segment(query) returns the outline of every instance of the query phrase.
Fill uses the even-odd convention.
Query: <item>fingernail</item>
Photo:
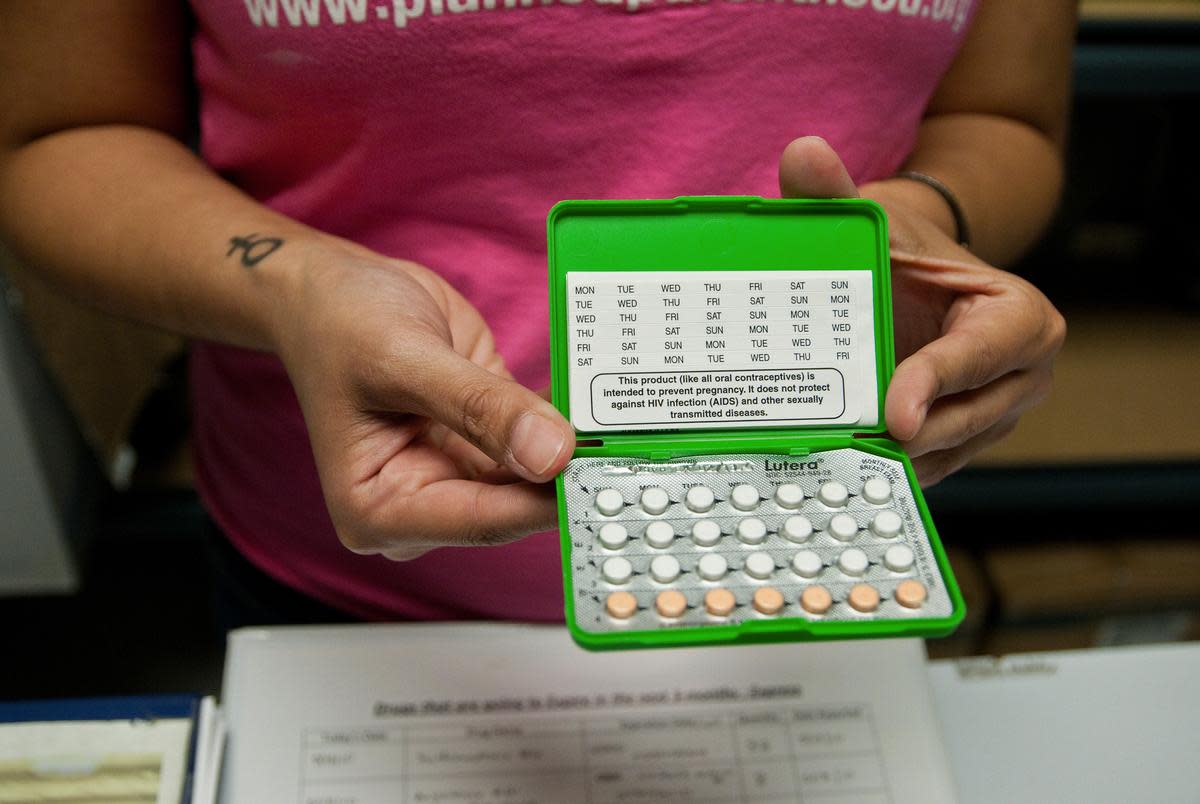
[[[916,430],[919,431],[923,426],[928,415],[929,407],[929,403],[923,403],[916,408],[915,412]]]
[[[928,415],[929,408],[928,404],[923,403],[916,406],[913,411],[914,426],[911,434],[906,440],[910,440],[916,437],[920,432],[923,427]]]
[[[519,469],[523,469],[525,475],[531,479],[541,479],[554,463],[563,448],[564,436],[561,428],[535,413],[526,413],[518,421],[513,429],[510,444],[510,452]]]

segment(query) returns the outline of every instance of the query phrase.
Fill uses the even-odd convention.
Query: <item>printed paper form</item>
[[[952,766],[964,800],[980,804],[1007,804],[1011,802],[1054,802],[1058,804],[1123,804],[1127,802],[1197,802],[1200,798],[1200,728],[1196,721],[1200,700],[1196,679],[1200,663],[1200,643],[1190,642],[945,660],[930,663],[928,671]]]
[[[222,801],[370,804],[377,802],[481,802],[485,804],[605,804],[609,802],[952,802],[949,770],[933,714],[920,641],[895,640],[593,653],[577,648],[562,628],[502,625],[415,625],[237,631],[231,639],[224,692],[230,732]]]
[[[820,426],[876,424],[878,416],[872,274],[864,270],[782,271],[739,271],[675,271],[569,272],[566,277],[567,328],[571,421],[581,431],[807,425]]]

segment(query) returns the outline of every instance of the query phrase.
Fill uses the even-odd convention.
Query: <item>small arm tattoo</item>
[[[226,257],[233,256],[236,252],[241,251],[240,261],[243,266],[249,268],[254,267],[281,247],[285,242],[282,238],[272,237],[260,237],[256,232],[245,236],[231,238]]]

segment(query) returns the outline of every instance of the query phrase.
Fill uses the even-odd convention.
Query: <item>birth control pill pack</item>
[[[949,633],[963,619],[964,605],[908,459],[899,445],[883,436],[883,402],[894,364],[886,217],[878,205],[864,200],[783,200],[746,197],[691,197],[666,200],[561,202],[550,213],[548,231],[554,404],[577,430],[577,450],[557,482],[567,623],[576,641],[591,649]]]

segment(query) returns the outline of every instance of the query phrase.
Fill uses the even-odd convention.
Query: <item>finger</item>
[[[962,277],[978,277],[978,267],[990,267],[982,260],[968,251],[960,244],[949,242],[939,242],[937,246],[939,251],[952,253],[955,257],[933,256],[922,252],[928,247],[922,242],[910,243],[906,240],[900,243],[891,243],[889,258],[894,268],[908,266],[928,272],[952,274]],[[893,227],[888,234],[896,232]]]
[[[814,136],[806,136],[793,141],[783,150],[779,165],[779,180],[781,196],[787,198],[858,198],[857,188],[837,153],[824,139]]]
[[[980,389],[944,397],[934,403],[920,431],[911,439],[904,443],[905,451],[914,458],[932,452],[954,448],[987,430],[1003,419],[1018,416],[1046,398],[1052,386],[1052,375],[1047,366],[1045,370],[1013,372]]]
[[[524,480],[507,466],[496,462],[460,436],[439,424],[435,424],[430,432],[439,431],[444,434],[441,441],[431,438],[430,442],[443,452],[461,471],[464,478],[496,484],[517,482]]]
[[[885,412],[890,432],[901,441],[911,440],[922,427],[931,405],[941,397],[979,388],[1010,372],[1049,361],[1061,345],[1061,336],[1052,319],[1042,315],[1039,306],[1031,309],[1018,298],[1005,302],[984,298],[952,309],[948,316],[949,326],[942,336],[930,342],[906,359],[897,367],[888,390]]]
[[[436,548],[429,546],[406,546],[392,549],[381,550],[379,554],[388,559],[397,562],[409,561],[418,558]]]
[[[348,533],[339,528],[339,536],[349,549],[362,554],[380,554],[399,559],[413,557],[429,549],[441,546],[486,546],[504,544],[553,527],[556,520],[555,490],[552,486],[520,482],[500,485],[460,479],[446,479],[423,486],[414,494],[392,496],[369,514],[359,527]]]
[[[499,464],[461,436],[442,425],[434,423],[430,428],[426,438],[429,443],[439,450],[459,468],[461,477],[490,482],[513,482],[523,479],[505,465]]]
[[[1017,422],[1016,417],[1004,419],[978,435],[954,448],[930,453],[913,460],[913,465],[921,488],[927,488],[934,485],[965,466],[978,454],[994,444],[1004,439],[1015,429]]]
[[[495,375],[458,354],[443,343],[431,339],[417,347],[407,343],[388,381],[382,384],[392,392],[390,403],[433,419],[461,436],[496,462],[507,466],[524,479],[544,483],[564,467],[574,447],[573,429],[553,406],[532,391],[509,379]]]
[[[497,466],[496,468],[485,471],[478,475],[477,480],[493,484],[504,484],[522,482],[522,479],[518,476],[509,468],[502,466]]]

